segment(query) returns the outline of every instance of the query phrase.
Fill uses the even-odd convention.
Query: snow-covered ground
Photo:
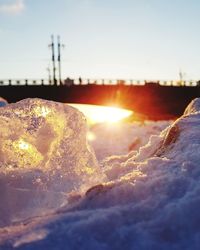
[[[8,203],[4,205],[4,201],[10,201],[7,180],[12,180],[11,172],[18,176],[17,182],[10,182],[10,186],[32,183],[32,177],[37,176],[39,168],[43,177],[42,182],[47,189],[43,189],[43,197],[47,199],[48,192],[56,192],[57,196],[64,193],[66,197],[66,202],[57,205],[51,210],[37,212],[35,217],[29,218],[0,229],[0,249],[40,250],[47,249],[92,249],[106,250],[110,249],[163,250],[167,249],[178,250],[182,249],[195,250],[200,249],[200,215],[199,211],[200,203],[200,138],[199,134],[200,122],[200,99],[196,99],[188,107],[182,117],[173,123],[159,134],[159,131],[167,126],[168,122],[149,123],[145,125],[133,124],[125,124],[111,128],[103,125],[97,125],[91,128],[90,142],[93,146],[100,164],[97,164],[92,150],[86,142],[86,131],[84,127],[83,117],[75,110],[56,106],[51,102],[41,103],[47,108],[40,110],[39,117],[32,111],[32,119],[30,123],[19,115],[18,105],[0,109],[1,151],[1,156],[5,149],[8,154],[12,151],[12,143],[20,138],[9,135],[15,126],[20,135],[38,151],[40,149],[39,145],[52,136],[56,141],[53,145],[49,142],[46,152],[48,163],[39,158],[36,169],[24,154],[20,153],[22,161],[15,160],[15,153],[11,158],[1,157],[1,180],[0,178],[2,212],[5,216],[0,218],[3,222],[6,217]],[[32,193],[37,202],[33,203],[36,207],[41,204],[41,198],[37,201],[37,191],[40,185],[34,183]],[[62,124],[54,124],[55,108],[64,120]],[[66,172],[66,182],[70,181],[70,188],[63,181],[61,175],[55,177],[54,167],[59,173]],[[65,141],[60,136],[59,143],[54,135],[55,131],[64,133]],[[13,114],[17,115],[15,125],[11,126],[8,121]],[[70,180],[70,175],[66,169],[69,163],[74,179]],[[76,160],[83,168],[83,172],[76,171]],[[22,112],[27,105],[35,110],[31,100],[22,107]],[[2,142],[11,137],[12,142],[2,146]],[[43,126],[49,129],[47,134],[42,130]],[[55,190],[57,181],[61,190]],[[1,224],[8,225],[11,221],[5,221]],[[19,177],[22,171],[23,175],[23,182]],[[23,143],[22,147],[23,151],[27,146]],[[25,166],[24,162],[29,164],[29,169]],[[94,171],[94,180],[90,176]],[[41,114],[48,116],[41,119]],[[88,161],[94,165],[87,166]],[[81,133],[80,139],[75,138]],[[73,152],[77,145],[78,151]],[[67,109],[71,115],[67,116]],[[42,169],[44,163],[47,168]],[[120,154],[115,157],[111,154]],[[76,140],[71,144],[71,139]],[[50,113],[46,113],[48,107]],[[78,186],[75,184],[78,179]],[[49,115],[53,111],[53,116]],[[57,150],[59,152],[55,158]],[[47,206],[48,201],[43,207]]]
[[[91,126],[89,132],[88,139],[95,151],[96,156],[98,161],[102,161],[106,157],[114,155],[121,155],[129,153],[130,151],[137,150],[142,146],[144,146],[148,141],[151,135],[159,134],[161,131],[172,123],[172,121],[163,121],[153,122],[147,121],[143,123],[139,122],[125,123],[127,122],[117,123],[102,123]]]

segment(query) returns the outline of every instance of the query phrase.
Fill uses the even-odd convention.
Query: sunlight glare
[[[18,147],[22,150],[28,150],[30,147],[30,145],[23,140],[21,138],[18,143]]]
[[[96,105],[78,104],[68,104],[71,106],[76,108],[84,114],[90,122],[95,123],[104,123],[102,122],[114,123],[119,121],[123,119],[128,117],[133,114],[133,111],[125,109],[114,107],[100,106]]]
[[[87,136],[88,141],[94,141],[96,138],[95,134],[90,131],[88,131]]]

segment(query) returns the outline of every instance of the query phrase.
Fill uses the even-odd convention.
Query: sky
[[[199,16],[200,10],[200,0],[194,0],[70,0],[0,0],[0,79],[15,78],[21,79],[30,78],[36,79],[43,78],[48,78],[48,67],[52,76],[51,51],[48,45],[51,41],[52,34],[61,36],[61,41],[65,46],[62,50],[62,78],[73,77],[125,79],[147,79],[174,80],[179,79],[180,70],[186,80],[191,79],[196,80],[200,79],[200,20]]]

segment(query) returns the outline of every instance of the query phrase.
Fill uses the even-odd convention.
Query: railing
[[[53,85],[58,85],[56,86],[63,85],[69,86],[74,85],[88,85],[92,84],[99,85],[131,85],[135,86],[150,85],[171,86],[189,86],[193,87],[200,86],[200,81],[190,80],[192,81],[187,81],[167,80],[136,80],[132,79],[128,80],[114,79],[92,79],[80,78],[76,79],[66,78],[67,79],[60,81],[62,82],[54,82],[50,80],[46,79],[4,79],[0,80],[0,86],[17,86],[28,85],[26,86],[39,85],[37,86],[46,85],[48,86]]]

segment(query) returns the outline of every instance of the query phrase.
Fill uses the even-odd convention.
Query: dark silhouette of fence
[[[102,85],[132,85],[136,86],[154,84],[152,85],[169,86],[191,86],[193,87],[200,86],[200,81],[196,81],[192,80],[191,81],[177,80],[156,80],[152,81],[146,80],[136,80],[132,79],[128,80],[116,79],[92,79],[80,78],[76,79],[66,78],[67,79],[57,81],[56,79],[52,80],[42,79],[6,79],[0,80],[0,86],[15,85],[57,85],[55,86],[65,85],[69,86],[70,85],[85,85],[89,84]]]
[[[191,84],[189,86],[183,85],[180,87],[176,85],[161,84],[157,82],[143,82],[137,85],[125,82],[126,81],[110,82],[104,81],[103,83],[97,82],[88,82],[83,79],[81,83],[70,80],[72,79],[67,79],[61,86],[51,85],[48,81],[28,80],[17,82],[18,81],[4,82],[0,81],[1,84],[0,89],[0,96],[4,98],[9,102],[15,102],[25,98],[40,98],[67,103],[74,103],[91,104],[113,106],[117,106],[134,110],[134,111],[143,115],[149,119],[157,120],[164,119],[171,119],[181,115],[186,107],[193,98],[200,97],[200,89],[197,85]]]

